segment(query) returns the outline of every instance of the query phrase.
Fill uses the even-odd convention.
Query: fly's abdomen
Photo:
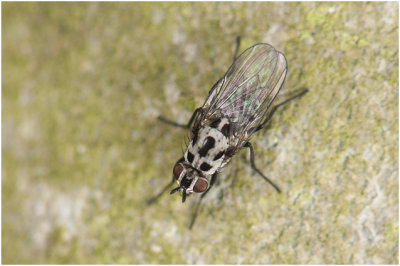
[[[193,136],[185,152],[185,160],[198,170],[202,171],[206,175],[211,175],[214,173],[224,165],[224,160],[225,154],[229,146],[230,125],[228,119],[224,118],[218,118],[208,125],[200,128],[197,132],[193,132]]]

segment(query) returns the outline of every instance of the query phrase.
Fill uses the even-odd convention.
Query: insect
[[[187,125],[181,125],[162,117],[158,119],[168,124],[185,128],[191,128],[191,137],[183,156],[175,164],[173,168],[173,180],[158,195],[148,202],[154,202],[174,181],[179,185],[170,192],[170,195],[182,191],[182,203],[192,193],[202,193],[191,222],[189,228],[193,227],[201,200],[215,183],[218,174],[242,148],[250,148],[250,163],[252,168],[278,192],[280,192],[279,188],[255,166],[254,157],[254,150],[250,140],[251,136],[265,126],[279,106],[305,94],[308,90],[306,89],[270,109],[272,103],[283,85],[287,71],[287,63],[284,55],[268,44],[260,43],[250,47],[237,57],[224,75],[212,88],[202,107],[197,108],[192,115]],[[237,39],[237,52],[239,44],[239,39]]]

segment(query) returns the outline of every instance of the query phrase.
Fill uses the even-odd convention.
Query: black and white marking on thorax
[[[184,159],[196,169],[200,171],[205,175],[211,175],[224,166],[230,159],[225,154],[229,146],[230,124],[228,118],[217,118],[206,126],[201,127],[198,131],[193,132],[192,138],[185,152]]]

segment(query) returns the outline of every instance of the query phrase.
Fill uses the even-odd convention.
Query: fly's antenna
[[[184,203],[185,202],[187,193],[186,192],[186,188],[185,188],[181,186],[180,186],[178,187],[177,187],[170,192],[170,195],[174,194],[179,191],[182,190],[183,190],[182,197],[182,203]]]
[[[186,189],[183,189],[182,198],[182,203],[184,203],[186,199]]]
[[[183,188],[179,186],[180,187],[177,187],[170,192],[170,195],[174,194],[179,191],[183,189]]]
[[[177,187],[170,191],[172,192],[168,193],[171,195],[176,193],[177,192],[182,190],[183,191],[182,194],[182,203],[185,202],[186,198],[186,188],[180,186],[178,187]]]

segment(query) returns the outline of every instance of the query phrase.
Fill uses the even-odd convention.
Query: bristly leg
[[[189,226],[189,230],[191,230],[194,224],[197,217],[197,216],[202,199],[203,199],[210,189],[214,184],[216,180],[218,173],[217,175],[217,172],[213,174],[210,181],[210,184],[207,191],[203,193],[200,197],[199,201],[198,201]]]
[[[273,107],[265,119],[258,127],[255,131],[256,132],[263,128],[270,120],[275,112],[278,108],[284,105],[290,101],[300,97],[307,93],[309,90],[306,88],[307,89],[303,89],[298,93],[293,96],[274,106]]]
[[[198,112],[201,111],[202,108],[200,107],[196,109],[192,115],[192,116],[189,121],[186,125],[179,124],[175,122],[165,118],[162,116],[158,116],[158,119],[163,122],[170,125],[177,127],[188,129],[190,128]],[[237,35],[235,43],[236,42],[235,50],[233,58],[233,61],[235,61],[237,57],[239,51],[240,43],[240,36],[238,36]]]
[[[240,36],[236,36],[236,45],[234,54],[233,59],[233,61],[235,61],[237,57],[239,51],[240,43]]]
[[[172,176],[172,180],[166,185],[164,187],[158,194],[146,201],[147,205],[150,205],[157,201],[162,195],[165,191],[166,191],[174,184],[175,180],[174,176]],[[182,157],[176,162],[178,163],[184,161],[184,158]]]
[[[303,89],[298,93],[293,96],[274,106],[265,119],[258,127],[255,132],[261,130],[270,120],[277,109],[292,100],[298,98],[302,96],[308,92],[308,89]],[[255,166],[254,157],[254,150],[252,145],[249,141],[243,146],[250,149],[250,161],[252,169],[256,171],[259,175],[271,185],[273,186],[275,190],[279,193],[281,193],[281,191],[277,185],[276,185],[268,178]]]
[[[162,195],[166,191],[173,185],[175,180],[174,181],[174,177],[173,176],[171,182],[168,183],[157,195],[146,201],[147,205],[150,205],[157,201]]]
[[[273,186],[275,190],[279,193],[281,193],[281,191],[278,186],[273,183],[270,179],[263,175],[263,174],[260,170],[259,171],[255,165],[254,158],[254,150],[251,143],[249,142],[247,142],[244,146],[244,147],[248,147],[250,150],[250,161],[252,169],[256,171],[259,175],[271,185]]]
[[[186,125],[179,124],[173,121],[167,119],[161,116],[158,116],[158,119],[163,122],[170,125],[177,127],[188,129],[190,128],[198,112],[200,112],[202,108],[200,107],[196,109],[192,115],[189,121]]]

